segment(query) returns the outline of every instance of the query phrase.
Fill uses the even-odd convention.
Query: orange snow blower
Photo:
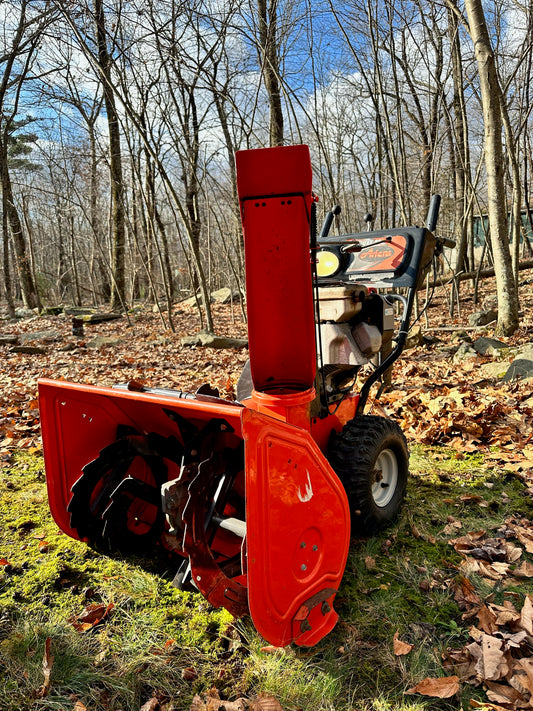
[[[345,568],[351,530],[368,531],[395,518],[402,504],[408,475],[408,455],[405,438],[395,422],[362,413],[372,385],[377,382],[403,350],[416,290],[440,243],[433,235],[438,209],[438,196],[434,197],[428,228],[405,228],[327,237],[334,215],[328,212],[320,234],[316,235],[310,157],[306,146],[239,151],[236,156],[239,194],[245,246],[247,307],[250,361],[237,387],[238,402],[223,401],[207,386],[193,394],[129,384],[108,388],[45,380],[39,382],[41,420],[49,501],[52,515],[63,532],[110,554],[149,554],[157,550],[181,562],[174,582],[199,590],[214,607],[224,606],[236,617],[249,613],[258,631],[273,645],[314,645],[333,628],[338,617],[332,606]],[[358,395],[351,392],[357,374],[364,365],[372,370]],[[400,304],[399,329],[395,335],[396,304]],[[394,287],[405,287],[406,296],[390,292]]]

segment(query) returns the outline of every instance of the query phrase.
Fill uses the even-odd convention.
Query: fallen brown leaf
[[[42,698],[46,696],[50,688],[50,677],[53,665],[54,657],[50,654],[51,644],[51,639],[46,637],[45,648],[42,664],[42,669],[44,677],[44,683],[36,693],[37,698]]]
[[[507,575],[509,571],[509,564],[504,562],[493,562],[492,564],[488,565],[481,561],[481,568],[487,571],[491,570],[491,574],[487,577],[492,577],[495,575],[499,577],[503,577]]]
[[[518,664],[524,671],[526,675],[526,678],[522,677],[520,681],[522,686],[525,687],[530,694],[533,694],[533,660],[530,658],[523,658],[518,660]]]
[[[251,701],[250,711],[283,711],[282,707],[278,700],[274,697],[270,695],[266,694],[259,694],[256,699]]]
[[[528,561],[524,560],[520,566],[516,568],[512,571],[512,575],[515,577],[525,578],[529,578],[533,577],[533,564]]]
[[[233,702],[220,699],[220,695],[216,689],[211,689],[205,696],[205,700],[198,695],[194,696],[190,711],[284,711],[282,706],[276,698],[268,694],[260,694],[256,697],[251,699],[240,698]]]
[[[460,649],[449,649],[444,653],[443,666],[446,672],[452,672],[459,677],[459,681],[467,681],[475,678],[476,674],[474,661],[466,648]]]
[[[516,536],[520,542],[526,549],[527,553],[533,553],[533,532],[529,529],[519,526],[513,526]]]
[[[469,550],[475,547],[479,541],[479,540],[484,538],[486,534],[486,530],[480,530],[478,531],[470,532],[464,536],[454,539],[449,540],[449,544],[453,546],[457,552],[461,553]]]
[[[452,520],[446,524],[442,532],[446,535],[452,535],[462,528],[462,524],[460,521],[456,520]]]
[[[516,609],[513,603],[509,600],[504,600],[503,605],[498,605],[494,603],[489,603],[489,608],[498,616],[497,623],[499,625],[504,625],[517,620],[520,619],[520,613]]]
[[[486,682],[487,690],[487,696],[491,702],[500,703],[513,704],[513,708],[524,708],[528,706],[528,702],[518,690],[509,686],[488,681]]]
[[[520,625],[529,635],[533,635],[533,605],[531,601],[531,597],[528,595],[526,595],[523,607],[520,614]]]
[[[498,630],[497,615],[485,605],[482,605],[480,609],[477,614],[477,617],[479,621],[479,628],[488,634],[492,634]]]
[[[193,681],[197,679],[198,677],[198,673],[195,668],[191,666],[192,667],[187,667],[183,669],[182,668],[182,673],[181,675],[183,680],[186,681]]]
[[[398,632],[395,632],[393,639],[393,648],[395,656],[401,656],[406,655],[411,652],[414,647],[414,645],[402,641],[397,637],[399,637]]]
[[[507,553],[506,557],[506,561],[512,563],[516,562],[521,556],[524,551],[519,547],[514,545],[507,540],[504,544],[504,548],[506,549]]]
[[[276,655],[281,655],[285,654],[285,648],[283,647],[279,647],[271,645],[267,645],[262,647],[261,647],[260,651],[264,653]]]
[[[115,605],[112,602],[107,605],[97,603],[93,603],[86,607],[84,611],[78,615],[70,618],[68,621],[77,631],[84,632],[90,630],[104,620],[109,614]]]
[[[193,699],[190,711],[248,711],[248,703],[243,699],[239,699],[234,702],[220,700],[218,694],[211,696],[212,692],[208,692],[204,701],[200,696],[196,695]]]
[[[500,679],[506,675],[509,670],[503,648],[504,643],[501,639],[482,633],[480,637],[474,642],[465,647],[475,661],[475,668],[477,679],[480,681],[491,680],[495,681]]]
[[[426,678],[410,689],[405,693],[416,693],[435,698],[450,698],[459,692],[460,686],[458,676],[452,676],[450,677]]]
[[[489,504],[480,495],[474,495],[464,494],[459,496],[459,500],[464,503],[471,504],[477,504],[483,507],[487,506]]]
[[[483,680],[497,680],[502,678],[506,674],[508,670],[504,655],[503,646],[503,641],[496,638],[490,635],[485,634],[481,641],[481,660],[482,664],[475,666]]]
[[[470,706],[473,708],[480,708],[484,711],[509,711],[509,708],[494,704],[485,702],[479,702],[474,699],[470,699]]]
[[[461,576],[450,586],[455,599],[458,604],[460,609],[469,611],[473,608],[481,607],[482,601],[475,591],[473,583],[467,578]]]

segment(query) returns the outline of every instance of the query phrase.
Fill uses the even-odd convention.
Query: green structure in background
[[[485,239],[485,235],[488,229],[488,214],[473,216],[473,226],[474,242],[475,246],[483,246]],[[533,243],[533,209],[523,209],[521,213],[521,245],[526,237],[531,246]],[[509,211],[508,215],[509,229],[511,226],[511,214]],[[512,236],[510,233],[510,240],[512,243]],[[533,245],[531,249],[533,250]]]

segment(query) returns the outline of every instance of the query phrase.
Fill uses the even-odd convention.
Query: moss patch
[[[225,610],[214,610],[200,595],[177,591],[171,583],[175,570],[164,562],[109,558],[60,533],[48,511],[42,460],[38,456],[22,455],[0,470],[0,560],[0,709],[9,710],[73,708],[76,698],[92,710],[138,709],[155,694],[163,707],[188,710],[194,695],[215,686],[224,699],[263,692],[276,695],[285,710],[312,709],[319,711],[411,711],[468,708],[470,698],[484,699],[483,692],[464,685],[460,699],[440,700],[404,696],[404,691],[425,677],[442,675],[441,656],[445,648],[464,645],[467,626],[449,585],[460,574],[461,558],[449,543],[449,520],[461,522],[457,535],[482,528],[495,533],[509,515],[525,516],[531,504],[519,479],[508,472],[494,470],[478,454],[457,459],[453,450],[415,447],[406,503],[399,522],[374,538],[354,540],[336,606],[341,618],[335,630],[311,651],[293,646],[281,653],[269,654],[248,618],[234,622]],[[477,592],[501,604],[509,592],[533,593],[532,582],[492,581],[473,577]],[[114,606],[104,621],[88,632],[78,632],[68,621],[94,602]],[[39,698],[43,682],[42,661],[47,638],[54,658],[49,693]],[[415,646],[409,655],[397,658],[392,651],[394,633]]]

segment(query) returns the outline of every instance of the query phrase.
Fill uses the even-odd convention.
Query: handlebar
[[[319,234],[319,241],[327,236],[331,227],[333,220],[336,215],[340,214],[342,208],[338,205],[335,205],[326,215]]]
[[[435,231],[438,219],[441,201],[441,196],[438,194],[434,194],[431,199],[426,222],[426,227],[428,231],[434,233]],[[436,237],[437,249],[440,253],[444,247],[452,249],[456,246],[456,241],[445,237]]]
[[[452,249],[456,247],[456,242],[455,240],[444,237],[437,237],[436,239],[438,245],[440,249],[444,248],[444,247]]]
[[[431,199],[431,200],[428,212],[426,224],[428,231],[433,232],[435,231],[438,219],[439,212],[441,200],[441,196],[438,194],[434,194]]]

